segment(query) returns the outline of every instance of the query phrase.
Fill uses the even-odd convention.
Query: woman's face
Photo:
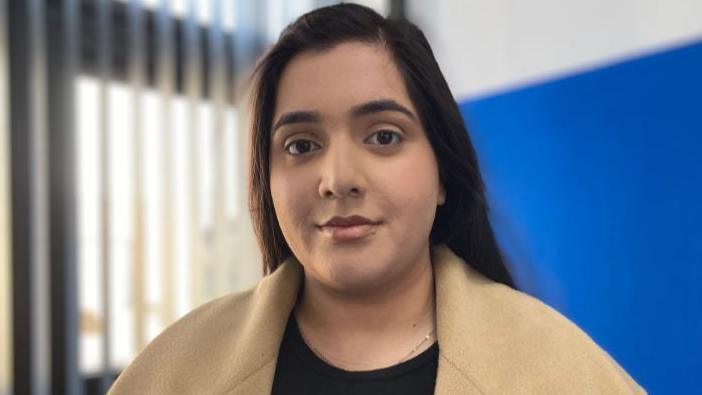
[[[303,52],[291,60],[282,74],[276,99],[271,142],[270,184],[275,211],[284,236],[292,251],[302,264],[309,279],[339,291],[359,291],[389,284],[427,261],[430,232],[438,205],[444,203],[444,191],[439,180],[437,162],[418,115],[407,93],[400,73],[387,51],[375,45],[353,42],[336,45],[328,50]]]

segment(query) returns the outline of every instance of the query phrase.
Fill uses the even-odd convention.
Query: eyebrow
[[[308,123],[319,122],[321,119],[321,114],[317,111],[292,111],[282,115],[275,124],[273,128],[273,133],[279,128],[284,125],[296,123]]]
[[[404,114],[413,120],[416,120],[416,117],[412,111],[394,100],[390,99],[379,99],[370,101],[353,107],[349,112],[350,116],[355,118],[386,111],[392,111],[399,112]],[[273,134],[279,128],[285,125],[296,123],[317,123],[321,121],[321,114],[317,111],[293,111],[283,114],[273,126]]]
[[[399,103],[391,99],[381,99],[367,102],[353,107],[350,113],[352,117],[358,117],[386,111],[393,111],[403,113],[415,121],[416,118],[413,112]]]

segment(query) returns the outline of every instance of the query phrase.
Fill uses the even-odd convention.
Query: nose
[[[363,177],[362,173],[359,168],[359,161],[361,158],[354,157],[353,147],[339,143],[334,146],[330,145],[320,166],[320,173],[319,194],[323,199],[327,199],[352,197],[361,197],[365,192]]]

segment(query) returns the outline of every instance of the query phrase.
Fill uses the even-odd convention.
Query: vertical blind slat
[[[112,266],[111,207],[110,168],[111,162],[109,145],[111,134],[109,115],[110,106],[109,99],[109,84],[111,77],[112,34],[111,1],[107,0],[97,0],[98,42],[99,106],[99,131],[100,135],[99,142],[100,193],[101,253],[102,268],[101,272],[102,300],[102,366],[103,370],[102,389],[106,390],[110,383],[108,376],[111,363],[111,288],[110,275]]]
[[[44,2],[37,0],[10,2],[8,16],[11,40],[9,45],[10,74],[11,170],[12,184],[11,189],[13,217],[12,226],[12,246],[13,354],[14,389],[16,393],[37,394],[48,393],[50,381],[50,360],[48,254],[48,185],[46,154],[46,102],[47,96],[44,30],[45,12]]]
[[[188,102],[188,131],[187,135],[189,151],[188,155],[189,159],[188,179],[187,188],[189,192],[188,223],[189,247],[190,255],[188,260],[190,267],[191,282],[190,287],[190,305],[197,305],[202,299],[201,284],[202,280],[199,253],[200,245],[199,241],[200,227],[199,206],[200,208],[199,196],[200,174],[198,142],[199,120],[199,104],[201,100],[201,59],[200,32],[197,15],[198,11],[196,0],[189,0],[187,14],[185,18],[185,57],[184,66],[185,91]]]
[[[157,62],[158,86],[161,104],[162,128],[159,132],[161,133],[162,151],[162,186],[162,206],[161,241],[162,253],[163,284],[162,307],[161,311],[164,324],[170,324],[175,318],[175,278],[173,246],[174,222],[172,176],[173,172],[172,147],[173,143],[172,134],[171,99],[174,93],[174,81],[173,64],[175,60],[173,54],[173,25],[171,15],[170,0],[161,0],[158,10],[157,21],[157,44],[158,58]]]
[[[32,328],[35,332],[37,344],[34,367],[37,381],[33,393],[38,394],[48,393],[50,389],[50,339],[49,328],[50,324],[49,299],[49,291],[48,210],[47,123],[46,94],[47,90],[46,75],[46,52],[44,23],[45,19],[45,6],[41,0],[30,0],[31,14],[30,28],[32,32],[31,42],[33,49],[33,62],[31,66],[32,78],[31,88],[34,126],[29,133],[33,134],[31,150],[32,164],[32,218],[32,237],[34,252],[32,261],[35,290],[36,306],[34,318],[37,325]]]
[[[224,106],[226,82],[224,75],[224,54],[222,24],[222,0],[212,0],[211,4],[210,45],[211,49],[210,78],[210,91],[214,112],[214,130],[212,151],[213,177],[212,204],[214,212],[213,220],[214,232],[214,258],[213,262],[217,280],[215,294],[221,296],[228,288],[226,247],[224,197],[223,149],[224,145]]]
[[[133,111],[132,128],[132,150],[134,157],[132,174],[133,184],[132,207],[132,251],[131,255],[132,269],[131,275],[132,281],[132,294],[134,318],[133,328],[135,341],[135,352],[140,350],[147,344],[145,310],[145,285],[147,281],[145,267],[145,246],[144,201],[143,176],[144,170],[143,161],[143,90],[145,85],[147,64],[145,58],[144,38],[146,34],[146,27],[141,0],[130,0],[128,15],[128,81],[131,91]]]
[[[7,64],[8,58],[6,29],[2,28],[0,32],[0,351],[0,393],[11,393],[12,382],[11,375],[12,370],[11,323],[11,301],[10,297],[12,285],[10,267],[9,232],[10,217],[9,202],[9,177],[8,116],[8,91]],[[0,26],[7,26],[6,10],[6,1],[0,1]]]
[[[51,270],[50,274],[51,290],[51,341],[52,391],[61,393],[80,394],[82,389],[78,364],[79,340],[78,278],[77,257],[78,237],[76,201],[77,183],[76,149],[77,145],[75,97],[79,55],[78,48],[80,16],[78,0],[66,0],[60,3],[48,4],[47,27],[47,63],[52,66],[47,69],[48,83],[48,150],[50,189],[50,248]]]

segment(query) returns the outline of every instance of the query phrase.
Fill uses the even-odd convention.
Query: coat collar
[[[490,328],[490,322],[476,319],[491,316],[481,305],[479,294],[474,288],[494,286],[494,282],[486,279],[467,265],[444,244],[432,248],[437,310],[437,334],[440,352],[435,393],[439,395],[454,393],[484,393],[476,377],[468,373],[484,367],[480,361],[489,349],[473,340],[483,337]],[[242,379],[234,389],[235,393],[258,393],[263,388],[271,389],[275,372],[278,351],[289,315],[294,307],[303,275],[301,264],[293,257],[288,259],[273,273],[262,280],[254,292],[258,294],[242,339],[257,339],[257,342],[243,342],[240,357],[241,365],[232,367],[234,375]]]

